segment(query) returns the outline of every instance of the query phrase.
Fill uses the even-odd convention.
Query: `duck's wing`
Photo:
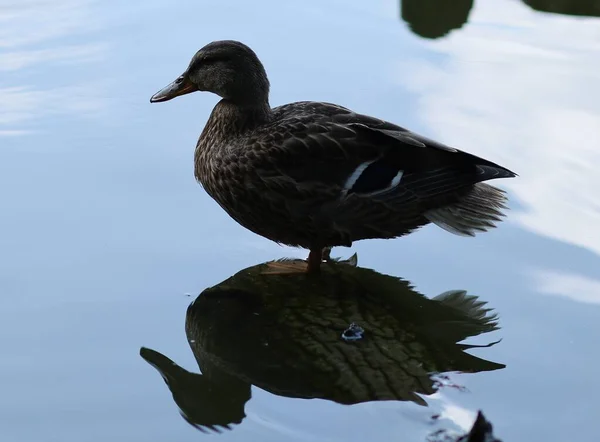
[[[337,196],[341,200],[352,196],[401,205],[411,203],[432,201],[442,194],[450,194],[478,182],[494,178],[514,176],[512,172],[496,164],[426,138],[386,121],[355,113],[343,107],[321,103],[308,103],[297,112],[287,110],[287,116],[270,128],[269,136],[263,136],[257,143],[261,144],[265,155],[259,155],[261,160],[257,165],[258,172],[265,182],[277,187],[282,191],[289,189],[289,198],[332,198]]]

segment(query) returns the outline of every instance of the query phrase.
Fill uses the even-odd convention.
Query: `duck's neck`
[[[211,194],[211,180],[218,171],[218,157],[234,146],[240,145],[235,140],[270,120],[272,112],[267,100],[259,104],[247,105],[239,105],[223,98],[213,110],[198,141],[195,151],[195,176],[205,187],[207,191]]]
[[[214,108],[208,121],[206,127],[213,135],[217,135],[220,138],[228,138],[238,136],[263,124],[269,121],[272,112],[267,99],[254,102],[239,104],[227,99],[222,99]]]

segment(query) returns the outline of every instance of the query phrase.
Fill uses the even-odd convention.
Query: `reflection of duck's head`
[[[423,405],[427,404],[421,396],[434,393],[439,387],[433,375],[449,371],[474,372],[494,370],[505,366],[465,353],[468,346],[457,343],[468,337],[495,330],[498,323],[480,301],[462,291],[447,292],[431,300],[417,293],[407,281],[367,269],[338,264],[325,267],[321,278],[311,278],[304,274],[282,275],[265,274],[265,263],[241,271],[219,284],[206,290],[189,306],[186,321],[186,333],[203,375],[192,375],[169,362],[160,367],[147,358],[165,377],[166,368],[185,382],[167,382],[185,416],[193,414],[182,407],[189,407],[194,412],[211,407],[214,415],[219,404],[202,391],[210,389],[199,381],[205,377],[213,383],[211,391],[221,391],[237,382],[238,392],[253,385],[277,395],[298,398],[319,398],[347,404],[381,400],[411,401]],[[227,406],[236,408],[233,414],[239,417],[248,396],[238,395],[237,404],[228,401]],[[190,388],[189,376],[197,376],[199,387]],[[197,417],[195,421],[210,425],[209,419]]]
[[[241,422],[245,416],[244,405],[250,398],[250,387],[247,383],[241,382],[235,378],[229,378],[218,370],[213,375],[208,367],[204,368],[205,373],[201,375],[190,373],[162,354],[147,348],[141,348],[140,354],[144,360],[157,369],[172,393],[174,400],[178,406],[181,414],[187,422],[203,431],[207,428],[218,432],[220,427],[229,428],[231,424],[236,424]]]

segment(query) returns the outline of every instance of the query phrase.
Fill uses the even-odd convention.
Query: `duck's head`
[[[268,102],[269,84],[264,67],[254,52],[247,46],[237,41],[226,40],[211,42],[198,51],[193,57],[186,71],[173,82],[159,91],[151,97],[150,102],[160,102],[167,101],[178,96],[197,91],[206,91],[214,93],[227,100],[242,105],[263,104]]]

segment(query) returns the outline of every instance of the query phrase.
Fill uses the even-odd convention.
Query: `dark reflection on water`
[[[442,0],[401,0],[401,16],[415,34],[425,38],[434,39],[442,37],[446,35],[451,31],[455,29],[459,29],[467,22],[469,14],[473,5],[473,0],[454,0],[450,1]]]
[[[245,269],[219,284],[202,292],[187,309],[186,334],[202,374],[190,373],[156,351],[142,347],[141,356],[159,371],[166,382],[181,413],[188,422],[200,429],[226,427],[243,422],[245,403],[251,398],[251,384],[278,396],[297,398],[318,398],[344,404],[386,400],[409,401],[422,405],[428,405],[421,395],[431,395],[444,385],[451,386],[444,373],[456,371],[470,373],[503,369],[505,365],[479,358],[464,351],[475,346],[458,343],[466,338],[498,329],[497,316],[476,297],[459,290],[449,291],[430,299],[415,291],[411,283],[400,278],[384,275],[369,269],[340,264],[327,267],[321,277],[264,274],[267,263]],[[365,331],[353,340],[343,339],[351,324]]]
[[[521,0],[527,5],[533,9],[538,11],[568,15],[581,16],[600,17],[600,0]]]
[[[408,24],[410,29],[418,36],[429,39],[441,38],[454,30],[462,28],[467,22],[475,0],[400,0],[401,18]],[[528,6],[537,11],[567,15],[580,16],[600,17],[600,0],[521,0]]]

